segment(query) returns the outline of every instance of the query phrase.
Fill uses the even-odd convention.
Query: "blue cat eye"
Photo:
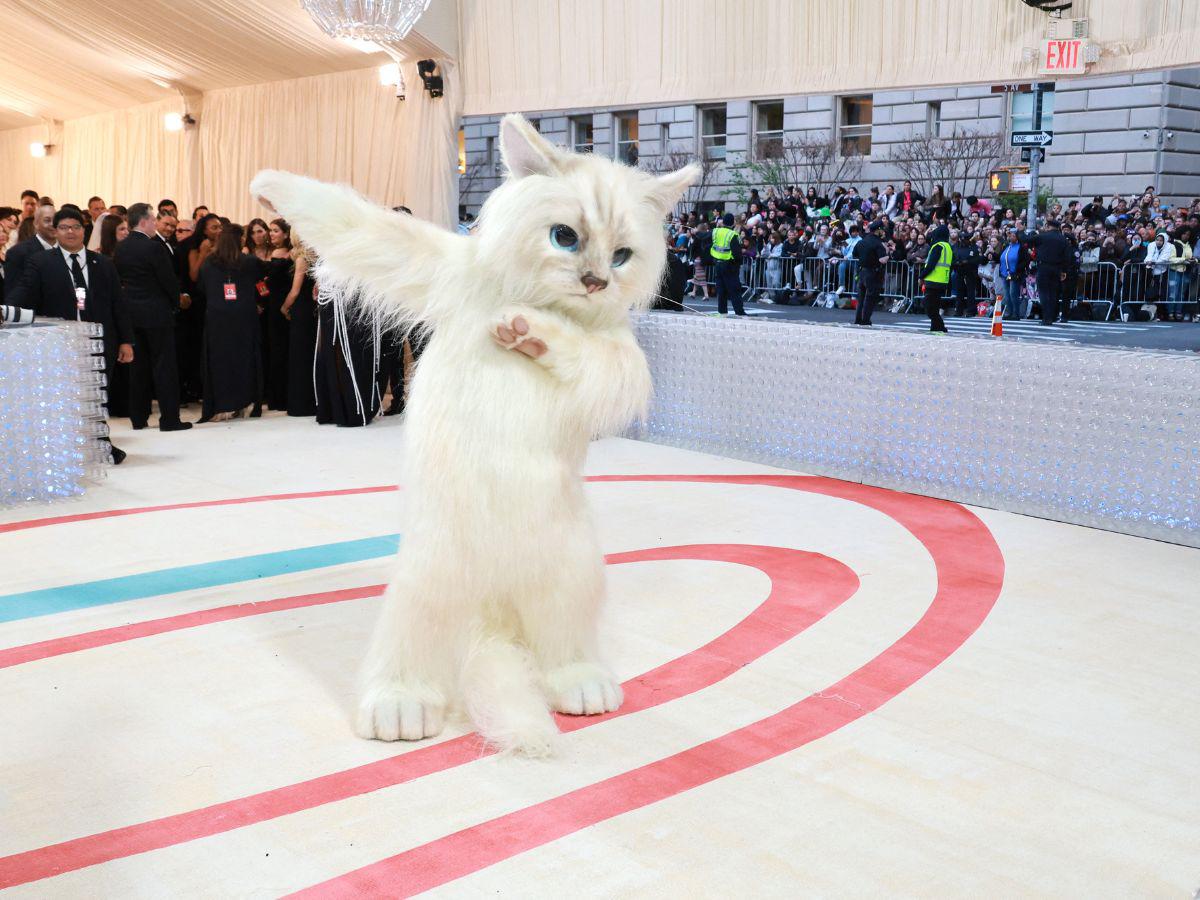
[[[579,246],[579,236],[573,229],[568,226],[561,224],[557,224],[552,227],[550,233],[550,241],[554,247],[572,252],[576,251]]]
[[[632,255],[633,249],[626,247],[616,249],[613,255],[611,264],[614,268],[624,265]]]

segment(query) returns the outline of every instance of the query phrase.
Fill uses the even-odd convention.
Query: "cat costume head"
[[[480,263],[502,282],[500,293],[513,300],[535,306],[548,306],[580,322],[594,325],[648,306],[657,290],[666,258],[662,221],[701,172],[695,164],[658,177],[594,154],[569,152],[548,142],[521,115],[511,113],[502,120],[500,131],[501,154],[507,173],[503,183],[490,194],[481,211],[476,231]]]

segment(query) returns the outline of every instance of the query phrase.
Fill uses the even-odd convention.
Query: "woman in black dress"
[[[315,283],[310,274],[311,260],[308,252],[293,234],[293,251],[294,269],[291,287],[281,307],[281,312],[289,321],[288,330],[289,343],[288,352],[287,410],[288,416],[316,416],[316,405],[314,383],[314,358],[317,334],[317,322],[315,296]]]
[[[202,360],[203,334],[206,315],[203,298],[196,289],[200,267],[212,251],[223,227],[219,217],[213,214],[206,214],[196,222],[192,236],[176,245],[175,259],[179,267],[181,293],[187,296],[186,301],[181,299],[181,306],[176,318],[177,363],[179,370],[181,401],[185,404],[202,398]]]
[[[264,264],[256,256],[240,253],[242,233],[240,226],[231,225],[221,232],[212,251],[199,268],[196,288],[206,311],[202,362],[204,391],[201,423],[217,418],[240,417],[252,406],[258,415],[261,383],[257,285],[264,273]]]
[[[289,322],[281,310],[293,284],[293,262],[291,254],[290,226],[280,217],[269,224],[271,250],[267,265],[266,284],[268,291],[265,309],[261,321],[265,332],[264,341],[268,347],[264,391],[266,404],[271,410],[286,411],[288,403],[289,343]]]
[[[378,376],[381,366],[381,334],[378,328],[357,314],[346,298],[335,299],[320,296],[318,291],[318,329],[315,376],[317,411],[316,416],[318,424],[335,424],[342,427],[364,426],[370,423],[379,410],[382,394]]]

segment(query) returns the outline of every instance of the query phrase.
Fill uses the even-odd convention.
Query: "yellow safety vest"
[[[940,248],[940,257],[934,268],[925,280],[932,283],[948,284],[950,279],[951,265],[953,256],[951,246],[946,242],[942,241],[934,244],[929,251],[931,255]]]
[[[721,226],[714,229],[710,253],[713,258],[720,261],[731,261],[733,256],[731,246],[738,233],[734,230]]]

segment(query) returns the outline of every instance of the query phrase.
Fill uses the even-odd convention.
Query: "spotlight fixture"
[[[171,132],[177,132],[182,130],[195,124],[196,120],[190,114],[168,113],[164,116],[164,129]]]
[[[51,145],[41,142],[36,141],[30,143],[29,147],[30,155],[35,158],[42,158],[46,156],[50,149]]]
[[[442,98],[444,91],[444,83],[441,75],[437,73],[437,63],[431,59],[425,59],[417,62],[418,72],[423,82],[425,89],[429,94],[431,98]]]
[[[383,86],[391,86],[396,88],[396,97],[403,101],[406,93],[404,80],[402,71],[398,62],[394,62],[381,65],[378,70],[380,84]]]

